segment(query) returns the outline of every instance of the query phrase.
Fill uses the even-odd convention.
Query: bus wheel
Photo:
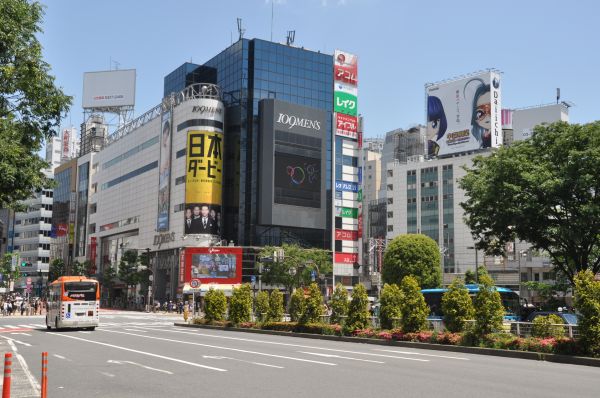
[[[94,331],[96,327],[94,326],[92,327],[91,327],[85,328],[90,331]]]
[[[58,321],[58,317],[56,317],[55,320],[55,329],[58,330],[59,330]]]

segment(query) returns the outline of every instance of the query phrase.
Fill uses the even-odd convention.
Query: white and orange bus
[[[62,276],[49,285],[49,290],[46,321],[46,325],[48,329],[75,328],[86,328],[93,331],[99,324],[99,315],[100,289],[98,281],[81,276]]]

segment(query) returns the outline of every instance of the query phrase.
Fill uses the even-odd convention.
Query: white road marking
[[[23,335],[31,337],[31,334],[19,332],[14,332],[9,334],[14,335]]]
[[[71,362],[72,362],[72,360],[65,357],[61,355],[55,354],[53,354],[53,356],[59,359],[65,360]]]
[[[31,328],[31,326],[29,325],[18,325],[19,327],[24,328]]]
[[[174,333],[187,334],[232,340],[251,342],[283,346],[294,347],[306,349],[314,349],[335,352],[363,355],[380,357],[400,359],[421,362],[431,362],[427,359],[421,359],[398,356],[360,352],[354,351],[312,346],[290,343],[285,343],[268,341],[234,337],[226,336],[221,336],[199,333],[182,331],[159,329],[152,329],[154,330]]]
[[[13,341],[9,340],[8,343],[11,347],[14,352],[16,357],[20,364],[30,384],[34,391],[34,395],[40,395],[40,386],[39,384],[29,369],[27,364],[22,356],[18,352],[17,348],[14,344]]]
[[[147,333],[147,331],[138,329],[134,329],[126,328],[123,330],[137,332]]]
[[[167,360],[175,362],[181,363],[192,366],[221,372],[225,372],[228,370],[208,366],[179,359],[143,351],[133,349],[102,342],[91,340],[64,334],[60,333],[52,333],[51,335],[55,336],[59,336],[72,339],[100,345],[122,350],[139,354]]]
[[[110,363],[121,364],[125,363],[140,367],[146,369],[163,373],[171,375],[174,373],[166,370],[165,370],[154,368],[136,363],[137,362],[122,360],[123,361],[112,360],[108,360],[107,363]]]
[[[11,338],[0,335],[0,339],[1,338],[8,340],[9,342],[12,341],[13,341],[19,344],[26,346],[31,347],[31,344],[27,343]]]
[[[294,357],[290,357],[279,355],[239,349],[228,347],[217,346],[205,344],[184,341],[165,338],[151,336],[145,335],[141,335],[132,333],[109,330],[105,330],[105,332],[123,334],[152,339],[179,343],[206,347],[211,348],[226,350],[265,356],[291,360],[305,362],[313,363],[330,366],[336,366],[337,364],[326,362],[317,361],[309,360],[301,358]]]
[[[204,355],[203,358],[212,359],[227,359],[240,362],[254,364],[254,365],[270,367],[282,369],[284,369],[284,367],[280,366],[262,363],[258,362],[242,360],[240,359],[222,356],[214,356]]]
[[[374,349],[374,351],[388,352],[393,353],[408,355],[413,355],[422,356],[433,357],[449,359],[463,360],[467,361],[471,360],[469,358],[459,357],[440,355],[431,354],[419,353],[407,351],[402,351],[383,349]]]
[[[19,329],[20,328],[19,326],[9,325],[4,325],[5,328],[15,329]]]
[[[80,329],[79,333],[85,334],[89,334],[92,332],[88,331],[81,331]]]
[[[109,377],[115,377],[115,375],[107,372],[100,372],[101,374],[106,376]]]
[[[368,360],[349,357],[341,356],[333,354],[316,353],[312,352],[298,351],[298,352],[306,354],[320,356],[330,358],[336,358],[350,360],[365,362],[383,364],[385,364],[385,362],[372,360]]]

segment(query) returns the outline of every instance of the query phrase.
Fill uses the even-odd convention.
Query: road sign
[[[31,285],[32,281],[30,277],[27,277],[26,282],[26,283],[28,286]]]
[[[196,289],[200,287],[201,283],[200,279],[195,278],[190,281],[190,287],[194,289]]]
[[[315,281],[317,275],[315,270],[312,270],[311,273],[311,277],[312,281]]]
[[[251,283],[255,283],[256,281],[256,277],[257,276],[253,275],[251,277]]]

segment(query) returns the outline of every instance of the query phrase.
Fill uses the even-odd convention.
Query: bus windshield
[[[97,296],[97,284],[92,282],[66,282],[64,285],[64,292],[65,296],[73,300],[88,301],[95,301]]]

